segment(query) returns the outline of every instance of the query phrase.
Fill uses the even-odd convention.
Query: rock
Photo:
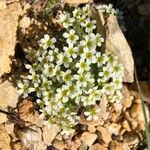
[[[107,148],[105,148],[105,146],[101,144],[98,143],[93,145],[88,149],[91,150],[107,150]]]
[[[14,123],[8,122],[6,123],[5,124],[5,129],[8,134],[12,134],[14,130]]]
[[[138,6],[138,10],[141,15],[150,16],[150,4],[142,4]]]
[[[18,130],[17,135],[18,133],[18,137],[26,148],[26,149],[33,150],[46,150],[47,147],[42,140],[41,131],[40,129],[35,126],[30,126],[30,129],[22,129]]]
[[[15,108],[18,101],[18,97],[17,90],[9,81],[6,81],[0,84],[0,109],[7,110],[7,107],[10,107]]]
[[[1,124],[7,121],[8,119],[7,120],[7,115],[3,113],[0,113],[0,124]]]
[[[99,126],[97,127],[98,135],[99,140],[103,140],[107,145],[112,139],[111,136],[111,132],[110,134],[109,130],[106,129],[106,128]]]
[[[140,104],[134,104],[131,109],[131,113],[130,111],[131,115],[131,117],[135,119],[135,121],[136,119],[138,123],[144,123],[144,119],[142,107]],[[144,103],[146,114],[146,116],[149,123],[150,118],[149,109],[147,105],[145,104]]]
[[[28,29],[31,23],[31,21],[29,17],[25,16],[20,20],[19,25],[19,26],[23,34],[25,34],[27,27]]]
[[[21,119],[30,124],[34,124],[38,126],[38,127],[42,127],[43,122],[41,118],[40,119],[39,114],[36,110],[35,112],[35,107],[34,103],[30,100],[29,99],[25,99],[19,104],[18,109],[19,115]]]
[[[134,99],[134,97],[129,95],[131,94],[130,93],[127,87],[125,86],[124,85],[122,92],[123,90],[123,98],[122,102],[123,110],[124,111],[131,106]]]
[[[112,134],[118,135],[121,128],[121,125],[116,123],[111,123],[108,127],[109,132]]]
[[[54,138],[60,141],[62,141],[62,137],[63,138],[61,134],[59,134]]]
[[[88,145],[83,142],[82,142],[79,148],[79,150],[87,150],[88,146]]]
[[[72,150],[77,150],[80,146],[81,143],[77,143],[69,139],[65,141],[67,148],[67,149]]]
[[[133,146],[134,144],[135,148],[139,143],[139,137],[138,133],[133,132],[129,132],[125,134],[123,140],[124,138],[124,143],[127,143],[128,146]]]
[[[81,137],[81,139],[84,143],[90,147],[95,141],[97,139],[97,135],[93,133],[85,132],[84,132]]]
[[[82,142],[78,136],[77,137],[74,141],[75,141],[75,142],[78,146],[79,148],[81,144],[81,142]]]
[[[96,129],[94,125],[89,125],[88,127],[88,131],[92,133],[95,133]]]
[[[0,3],[0,11],[1,11],[7,8],[6,1],[7,0],[1,0]]]
[[[81,0],[83,1],[77,0],[67,0],[64,2],[72,5],[74,5],[79,4],[77,5],[87,3],[91,0]]]
[[[126,130],[126,131],[130,132],[131,130],[131,128],[128,121],[126,120],[123,121],[123,126]]]
[[[16,142],[12,145],[14,149],[15,150],[27,150],[23,144],[21,142],[17,142],[16,144]]]
[[[10,143],[10,138],[6,131],[4,127],[4,125],[0,125],[0,150],[11,150]]]
[[[21,8],[21,6],[19,2],[15,2],[7,6],[7,8],[1,11],[0,12],[0,46],[0,76],[5,73],[8,73],[11,69],[12,58],[13,58],[15,52],[16,38],[16,34],[18,23],[19,15],[23,14],[22,13]]]
[[[51,125],[51,127],[49,128],[45,126],[44,128],[43,126],[43,135],[42,133],[43,137],[43,140],[46,145],[50,146],[52,142],[53,141],[60,130],[60,128],[55,125]]]
[[[111,142],[109,146],[109,149],[112,150],[131,150],[128,146],[127,144],[122,143],[118,142],[115,140],[111,141]]]
[[[110,15],[107,20],[106,27],[106,36],[105,47],[108,53],[112,53],[111,52],[115,53],[118,57],[119,61],[123,64],[124,68],[124,82],[133,82],[134,80],[134,63],[132,53],[130,48],[119,26],[117,20],[115,16],[111,15]]]
[[[54,140],[53,144],[52,144],[56,149],[60,150],[64,150],[66,147],[63,141]]]

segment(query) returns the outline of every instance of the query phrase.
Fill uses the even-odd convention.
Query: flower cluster
[[[19,94],[23,94],[24,97],[28,96],[31,93],[35,94],[37,99],[37,104],[39,105],[41,116],[48,124],[56,124],[62,128],[62,133],[64,134],[71,133],[74,126],[79,122],[80,116],[79,114],[83,114],[88,121],[98,119],[98,113],[100,112],[99,103],[105,94],[109,102],[114,102],[119,101],[122,97],[121,90],[122,86],[123,68],[119,62],[116,56],[109,54],[104,53],[101,49],[101,46],[104,41],[103,37],[98,33],[96,33],[96,21],[92,17],[90,5],[87,5],[82,8],[75,8],[72,13],[69,13],[64,11],[59,13],[57,17],[58,23],[63,27],[61,41],[53,37],[53,38],[46,34],[39,42],[40,49],[36,52],[34,62],[31,64],[26,64],[25,67],[29,70],[29,74],[26,80],[18,83],[19,91],[18,89]],[[79,113],[79,111],[82,107],[82,113]],[[58,44],[57,41],[62,42],[61,44]],[[56,45],[60,45],[59,47]]]
[[[107,5],[105,4],[100,4],[95,6],[99,13],[105,13],[109,14],[116,15],[118,18],[123,19],[123,15],[122,17],[123,14],[121,10],[120,12],[119,9],[114,9],[112,4]]]

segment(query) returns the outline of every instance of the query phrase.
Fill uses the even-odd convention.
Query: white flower
[[[106,13],[113,14],[114,16],[115,12],[115,9],[114,9],[112,4],[110,4],[107,6]]]
[[[71,70],[68,70],[62,73],[63,82],[64,80],[66,83],[71,82],[71,76],[72,78],[71,74]]]
[[[82,90],[81,92],[80,90],[81,94],[77,94],[77,96],[75,98],[75,103],[79,105],[81,100],[81,96],[80,95],[82,94]]]
[[[93,39],[92,39],[90,35],[86,35],[84,40],[80,41],[81,46],[85,48],[88,48],[91,52],[91,50],[95,50],[96,48],[96,41]]]
[[[72,58],[68,57],[69,56],[65,53],[60,53],[59,55],[58,53],[58,58],[57,65],[62,65],[63,64],[65,68],[68,68],[70,63],[72,62]]]
[[[32,74],[28,75],[27,79],[28,78],[30,81],[31,79],[34,84],[36,81],[36,83],[40,83],[41,82],[39,77],[39,73],[38,75],[35,71],[32,71]]]
[[[20,96],[22,93],[24,97],[27,97],[28,96],[29,88],[29,82],[28,81],[24,82],[18,81],[20,82],[16,85],[20,88],[19,89],[17,92]]]
[[[79,68],[78,72],[79,74],[84,72],[85,71],[86,71],[90,70],[90,66],[86,63],[84,59],[80,59],[80,62],[76,63],[76,67]]]
[[[56,61],[57,60],[57,56],[59,52],[59,50],[60,49],[56,48],[52,50],[49,50],[48,55],[47,57],[46,55],[47,61],[53,62],[51,61]]]
[[[96,9],[97,9],[99,13],[104,13],[106,11],[107,5],[96,5]]]
[[[99,87],[103,87],[106,83],[106,82],[103,78],[99,78],[98,77],[97,82],[99,86]]]
[[[39,61],[41,65],[44,65],[48,63],[48,61],[47,57],[38,57],[38,61]]]
[[[53,76],[57,78],[56,79],[60,81],[61,79],[62,73],[60,65],[56,65],[54,68],[53,72]]]
[[[81,56],[82,59],[85,59],[87,64],[96,63],[96,59],[94,53],[95,55],[95,50],[89,50],[88,48],[84,48],[84,52]]]
[[[96,26],[95,23],[96,25],[96,20],[90,20],[90,18],[86,18],[85,22],[83,26],[85,27],[85,31],[88,33],[94,32],[93,31],[95,28],[96,30]]]
[[[48,101],[52,99],[54,96],[54,92],[53,91],[49,89],[48,91],[44,91],[42,92],[43,98],[44,101]]]
[[[118,76],[123,76],[123,66],[121,64],[117,64],[112,67],[112,71],[114,75],[116,74],[117,75],[118,73]]]
[[[78,94],[78,90],[79,92],[80,88],[76,86],[73,82],[70,82],[67,84],[68,88],[68,92],[67,93],[68,97],[73,98],[75,98]]]
[[[61,135],[68,136],[74,133],[75,131],[75,129],[67,128],[63,128],[62,132],[61,130]]]
[[[90,104],[91,98],[90,100],[88,96],[81,96],[81,102],[82,102],[84,107],[92,104]]]
[[[75,8],[73,12],[73,17],[74,17],[79,19],[81,15],[81,10],[79,8]]]
[[[97,66],[100,67],[104,65],[104,63],[105,65],[108,60],[108,58],[106,54],[101,55],[101,53],[99,52],[96,53],[96,58]]]
[[[93,99],[91,100],[94,101],[95,104],[95,101],[99,100],[97,101],[99,101],[101,97],[101,91],[97,89],[99,87],[95,87],[89,90],[90,94],[89,95],[89,99]]]
[[[91,14],[91,8],[89,4],[86,4],[82,9],[82,13],[87,16],[90,16]]]
[[[86,18],[86,16],[84,15],[82,16],[78,19],[78,20],[81,27],[84,27],[85,26],[85,22],[84,22]]]
[[[65,47],[63,48],[65,52],[68,56],[72,56],[74,58],[78,57],[77,56],[78,48],[73,46],[73,44],[69,44],[69,47]]]
[[[51,64],[45,64],[43,70],[44,75],[51,77],[53,76],[53,72],[54,66],[51,62]]]
[[[29,64],[25,64],[25,68],[29,70],[30,69],[32,69],[32,66]]]
[[[114,86],[115,89],[120,89],[124,86],[122,85],[123,79],[121,78],[113,78],[113,82],[112,82]]]
[[[66,103],[69,99],[68,95],[67,94],[68,90],[66,85],[63,85],[62,88],[59,88],[55,91],[57,91],[56,98],[59,99],[64,103]]]
[[[119,64],[118,61],[118,57],[113,55],[108,55],[108,61],[107,65],[114,66]]]
[[[102,66],[103,64],[103,57],[101,56],[101,52],[97,52],[96,55],[96,62],[98,67]]]
[[[95,39],[96,43],[100,48],[101,44],[102,43],[104,42],[104,40],[100,34],[98,32],[96,35],[93,33],[90,34],[90,35],[92,39]]]
[[[32,88],[31,86],[29,89],[30,94],[32,92],[36,92],[36,95],[39,97],[41,97],[41,90],[38,83],[34,83]]]
[[[103,67],[103,71],[101,73],[100,71],[98,75],[103,78],[104,81],[108,80],[111,76],[112,72],[111,67]]]
[[[40,105],[41,108],[44,104],[44,103],[41,99],[37,99],[36,102],[39,106]]]
[[[62,24],[64,28],[68,28],[68,27],[73,25],[74,19],[75,18],[71,18],[69,13],[64,12],[63,14],[62,11],[58,17],[58,22]]]
[[[50,89],[51,84],[52,86],[52,81],[47,79],[46,77],[42,76],[41,80],[42,78],[42,85],[41,85],[43,90]]]
[[[80,88],[80,86],[86,87],[87,86],[87,82],[90,78],[90,73],[81,73],[83,74],[75,75],[74,74],[74,78],[77,80],[77,84]]]
[[[110,100],[108,101],[112,103],[116,102],[116,103],[121,100],[122,100],[123,96],[121,92],[120,91],[116,91],[116,94],[112,96],[111,94],[108,98]]]
[[[104,84],[106,85],[102,88],[101,92],[104,94],[109,95],[113,95],[114,93],[114,88],[112,84],[111,83],[109,84]]]
[[[47,34],[43,36],[45,37],[39,41],[41,47],[43,47],[43,49],[51,48],[54,49],[55,48],[54,44],[56,41],[56,39],[54,38],[49,38],[51,37]]]
[[[75,33],[75,30],[74,29],[70,29],[68,34],[67,32],[63,33],[63,37],[66,38],[67,38],[67,43],[70,44],[75,44],[76,42],[79,38]]]
[[[88,110],[90,111],[85,111],[84,114],[87,118],[88,121],[94,120],[94,121],[98,120],[98,114],[100,111],[100,109],[95,110],[93,109]]]

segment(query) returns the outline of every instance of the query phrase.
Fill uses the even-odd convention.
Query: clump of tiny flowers
[[[89,121],[98,119],[98,115],[100,111],[99,103],[105,94],[109,102],[113,103],[118,101],[122,99],[122,92],[121,94],[123,71],[123,66],[119,62],[117,57],[110,54],[103,53],[101,49],[101,46],[104,41],[103,37],[98,33],[96,33],[96,20],[92,19],[91,8],[89,4],[81,8],[76,8],[70,13],[64,11],[60,11],[57,17],[58,22],[62,28],[62,35],[61,40],[57,38],[51,37],[46,34],[39,42],[40,49],[35,53],[34,58],[34,62],[31,64],[25,64],[25,68],[29,70],[29,74],[26,80],[21,81],[17,84],[19,88],[18,93],[26,97],[32,93],[36,95],[38,107],[40,108],[41,116],[45,121],[48,125],[54,124],[58,125],[62,130],[62,134],[68,135],[73,132],[75,125],[79,122],[81,114]]]
[[[100,13],[105,13],[115,15],[120,19],[123,19],[123,12],[121,11],[118,10],[120,9],[114,9],[112,4],[107,5],[105,4],[99,4],[94,6],[98,11]]]

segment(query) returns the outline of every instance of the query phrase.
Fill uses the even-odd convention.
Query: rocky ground
[[[28,3],[31,1],[7,0],[1,0],[0,3],[0,74],[0,147],[1,150],[75,150],[87,150],[85,149],[94,150],[142,150],[146,149],[146,145],[144,133],[144,119],[141,104],[141,100],[135,83],[125,83],[123,90],[124,98],[120,103],[112,105],[108,105],[106,100],[101,101],[101,110],[98,122],[89,122],[82,120],[76,127],[76,132],[69,138],[62,136],[58,127],[52,126],[50,129],[43,125],[38,112],[34,99],[29,97],[25,99],[18,96],[16,86],[17,79],[25,77],[26,73],[24,70],[23,64],[26,60],[27,56],[29,58],[37,47],[37,41],[42,37],[44,33],[49,33],[53,34],[51,23],[56,21],[52,18],[45,18],[38,12],[45,3]],[[125,68],[125,73],[124,82],[133,82],[134,78],[133,73],[134,66],[131,51],[132,48],[139,79],[146,81],[140,81],[140,85],[144,95],[146,114],[149,121],[150,89],[150,82],[148,82],[150,75],[148,71],[150,65],[148,57],[150,49],[149,40],[150,42],[150,36],[148,31],[149,27],[148,16],[150,16],[149,5],[148,1],[136,1],[130,0],[128,1],[123,1],[113,4],[126,12],[125,13],[125,24],[126,30],[125,34],[127,42],[115,18],[111,17],[104,23],[101,15],[99,18],[101,23],[101,27],[105,28],[107,25],[106,36],[106,47],[117,53]],[[73,4],[79,1],[67,1]],[[135,23],[137,26],[135,32],[133,29]],[[112,41],[111,37],[117,40]]]

